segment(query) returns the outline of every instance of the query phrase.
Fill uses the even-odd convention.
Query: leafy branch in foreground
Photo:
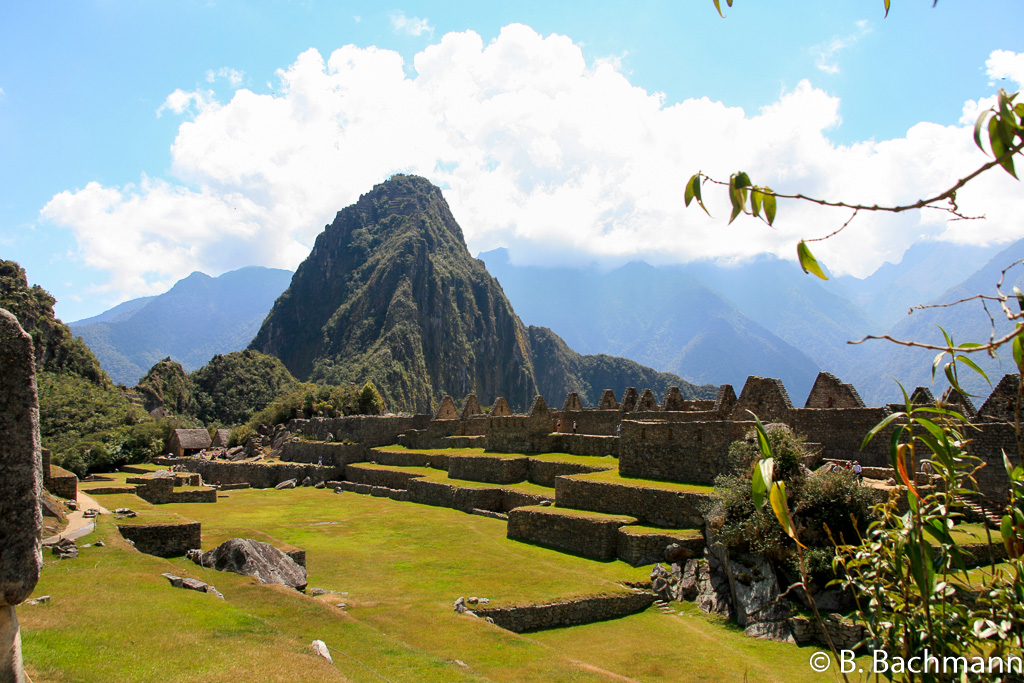
[[[1000,88],[996,106],[982,112],[977,119],[974,131],[975,144],[984,152],[987,139],[988,151],[994,158],[936,195],[907,204],[892,206],[871,205],[816,198],[799,193],[791,194],[776,192],[769,187],[754,185],[746,172],[740,171],[731,175],[728,182],[715,179],[699,171],[690,177],[685,186],[684,201],[687,207],[694,200],[710,216],[702,198],[701,185],[707,182],[727,187],[732,210],[729,223],[733,222],[742,212],[773,225],[775,220],[777,199],[800,200],[827,207],[852,209],[854,213],[840,228],[823,237],[801,240],[797,247],[798,260],[803,270],[822,279],[828,279],[820,264],[807,246],[808,242],[825,240],[844,230],[861,211],[897,213],[928,208],[947,212],[959,220],[983,218],[964,215],[957,204],[956,192],[982,174],[998,165],[1017,179],[1013,158],[1024,150],[1024,103],[1013,103],[1019,93],[1009,94]]]

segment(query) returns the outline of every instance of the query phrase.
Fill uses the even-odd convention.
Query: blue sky
[[[967,101],[986,101],[1000,86],[1015,91],[1024,77],[1023,5],[1015,1],[968,3],[897,0],[884,21],[881,1],[757,2],[738,0],[721,20],[710,2],[481,3],[165,2],[94,1],[0,3],[0,255],[20,261],[30,277],[58,297],[58,315],[69,321],[93,315],[127,298],[157,293],[195,269],[214,274],[249,264],[294,267],[335,212],[395,171],[420,172],[441,185],[474,253],[503,245],[522,263],[618,262],[636,258],[665,263],[700,258],[740,259],[765,250],[791,258],[795,241],[847,218],[783,205],[774,231],[743,217],[729,228],[713,199],[714,222],[682,209],[678,187],[698,168],[721,176],[742,168],[777,189],[886,201],[907,200],[941,188],[985,161],[970,141]],[[832,269],[864,276],[920,238],[979,243],[1022,238],[1020,185],[1000,177],[964,197],[968,207],[989,216],[984,225],[953,225],[928,217],[860,220],[856,237],[821,249]]]

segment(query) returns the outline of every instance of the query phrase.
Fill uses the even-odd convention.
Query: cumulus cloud
[[[405,13],[398,11],[389,13],[389,17],[392,27],[396,32],[414,36],[420,36],[424,34],[433,35],[434,30],[427,19],[416,17],[408,17]]]
[[[995,85],[996,81],[1008,79],[1016,83],[1016,89],[1024,85],[1024,53],[1016,53],[1005,50],[997,50],[991,53],[990,57],[986,62],[986,73],[992,80],[991,85]]]
[[[845,36],[835,36],[826,43],[812,47],[811,51],[816,57],[816,67],[822,72],[832,75],[840,73],[840,68],[836,58],[839,52],[854,45],[871,31],[867,20],[856,21],[856,30]]]
[[[697,169],[722,180],[741,168],[757,183],[821,198],[884,204],[908,203],[942,190],[987,160],[973,145],[969,122],[954,127],[920,123],[899,139],[835,146],[826,133],[839,124],[839,101],[805,80],[756,113],[702,97],[668,105],[663,95],[634,86],[611,59],[587,64],[578,45],[563,35],[542,36],[524,25],[509,25],[488,45],[475,32],[449,33],[416,55],[411,76],[397,52],[348,45],[325,57],[311,48],[276,75],[279,82],[270,95],[240,88],[224,103],[205,90],[172,92],[161,109],[185,116],[171,150],[172,180],[143,178],[138,184],[111,188],[95,183],[56,195],[43,210],[43,218],[75,231],[83,261],[112,273],[107,287],[124,298],[157,291],[196,268],[214,274],[250,263],[295,268],[334,213],[395,172],[418,173],[441,186],[473,253],[506,245],[516,263],[600,262],[611,265],[640,258],[659,264],[704,258],[738,259],[768,252],[793,259],[797,240],[828,235],[846,220],[850,213],[783,200],[774,229],[746,216],[727,226],[729,203],[721,187],[705,186],[705,199],[714,219],[683,205],[682,187]],[[834,271],[866,275],[922,237],[977,243],[1020,238],[1024,197],[1007,174],[989,173],[958,192],[959,205],[966,213],[987,214],[989,220],[949,222],[941,211],[861,215],[843,234],[817,245],[814,252]]]

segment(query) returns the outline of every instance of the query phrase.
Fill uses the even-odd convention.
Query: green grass
[[[704,533],[702,529],[670,529],[653,526],[634,524],[623,526],[620,530],[624,532],[639,535],[647,534],[663,536],[668,536],[684,540],[704,537]]]
[[[638,518],[625,514],[617,514],[596,512],[571,508],[535,505],[537,506],[524,506],[518,509],[541,513],[550,514],[565,517],[574,517],[599,521],[626,520],[626,524],[633,524]]]
[[[549,496],[553,495],[553,489],[528,482],[521,482],[509,484],[498,484],[448,478],[447,471],[424,467],[406,467],[365,463],[354,463],[361,468],[412,473],[427,481],[443,483],[467,489],[501,489],[512,490],[528,494]]]
[[[216,504],[180,503],[153,506],[127,493],[103,497],[106,507],[131,507],[143,519],[177,516],[202,522],[204,551],[236,535],[306,550],[310,585],[340,592],[313,598],[280,587],[260,586],[251,578],[201,568],[182,558],[166,560],[134,552],[117,534],[113,516],[100,516],[97,532],[81,540],[87,544],[103,538],[106,548],[83,548],[76,560],[48,560],[34,595],[52,595],[51,603],[18,609],[26,661],[35,681],[367,681],[437,681],[609,681],[629,677],[640,680],[822,680],[806,666],[811,650],[747,638],[734,628],[687,605],[677,606],[687,616],[665,615],[655,610],[608,622],[523,635],[512,634],[478,619],[454,614],[451,603],[460,596],[489,597],[495,607],[618,592],[622,583],[646,580],[650,568],[633,568],[622,562],[597,562],[506,539],[504,522],[449,509],[307,488],[285,491],[237,489]],[[216,585],[226,600],[170,587],[161,572],[195,577]],[[335,650],[335,667],[311,654],[311,640],[322,639]]]
[[[604,471],[584,474],[567,475],[574,479],[607,483],[633,487],[692,493],[713,494],[714,490],[713,486],[702,485],[623,477],[615,470]]]

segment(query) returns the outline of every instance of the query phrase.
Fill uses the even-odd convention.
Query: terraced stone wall
[[[345,480],[352,482],[395,489],[407,489],[410,481],[422,476],[420,474],[362,466],[358,464],[345,466]]]
[[[655,601],[655,594],[648,592],[637,592],[629,594],[589,597],[568,601],[536,605],[496,608],[484,608],[473,610],[478,616],[491,619],[495,624],[507,630],[519,633],[560,627],[581,625],[631,615],[647,609]]]
[[[610,560],[617,558],[618,528],[624,525],[637,523],[637,518],[626,515],[592,515],[548,507],[521,507],[509,511],[507,534],[508,539],[522,541],[589,558],[601,560]]]
[[[754,423],[747,421],[728,421],[677,423],[658,421],[624,421],[620,446],[619,469],[622,476],[711,485],[717,475],[728,469],[728,447],[734,441],[743,438],[748,431],[754,428]]]
[[[201,524],[196,522],[181,524],[157,525],[118,525],[118,530],[125,539],[132,541],[136,548],[141,552],[161,557],[170,557],[183,555],[190,549],[201,547]]]
[[[627,486],[608,482],[594,481],[575,476],[564,476],[556,478],[556,499],[558,506],[604,513],[623,513],[631,515],[648,524],[672,528],[700,528],[704,523],[702,507],[709,499],[710,494],[682,492],[641,485]]]
[[[449,477],[454,479],[501,484],[509,484],[525,481],[529,477],[530,461],[529,457],[510,457],[506,458],[486,456],[454,455],[447,458],[447,468]]]
[[[554,488],[557,476],[588,473],[602,471],[609,468],[604,467],[590,466],[572,463],[567,463],[530,459],[529,482],[539,485]],[[612,461],[615,465],[613,469],[617,468],[617,463]]]

